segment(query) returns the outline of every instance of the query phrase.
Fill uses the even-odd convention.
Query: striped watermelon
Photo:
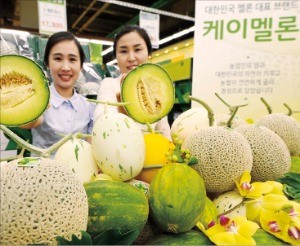
[[[89,182],[84,184],[88,199],[89,213],[87,232],[92,235],[96,235],[107,230],[114,229],[119,229],[123,233],[136,229],[141,230],[147,222],[149,211],[148,201],[146,195],[139,189],[127,183],[121,181],[103,180],[96,180],[98,181]]]

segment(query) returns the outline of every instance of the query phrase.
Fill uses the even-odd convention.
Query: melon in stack
[[[240,133],[229,128],[214,126],[216,127],[208,127],[200,130],[189,135],[183,143],[183,149],[189,149],[192,156],[195,156],[198,160],[198,164],[192,166],[202,177],[204,179],[207,192],[212,193],[220,193],[231,190],[235,187],[235,181],[238,180],[245,170],[251,171],[253,163],[253,158],[251,148],[245,137]]]
[[[184,141],[190,133],[197,131],[204,127],[208,127],[209,126],[209,122],[207,114],[208,114],[206,109],[202,107],[196,107],[198,108],[187,109],[189,110],[185,111],[178,116],[174,121],[171,126],[171,134],[174,142],[174,136],[178,137],[180,140]]]
[[[0,245],[18,245],[41,244],[57,244],[55,237],[60,236],[70,240],[72,234],[76,234],[81,230],[86,230],[88,219],[88,207],[87,196],[81,182],[74,174],[70,168],[58,161],[43,158],[27,159],[25,158],[12,161],[1,165],[1,178],[0,182],[1,198]],[[26,166],[26,163],[34,161],[34,166]]]
[[[241,126],[234,129],[242,134],[248,141],[250,145],[252,150],[253,160],[253,166],[251,172],[251,177],[252,181],[260,181],[262,182],[270,180],[276,180],[281,177],[290,170],[291,164],[291,159],[288,147],[282,139],[275,133],[271,130],[266,127],[258,125],[252,124],[254,125],[249,125]]]
[[[291,156],[299,156],[300,154],[300,123],[294,118],[290,116],[280,113],[273,113],[264,116],[255,121],[256,124],[259,124],[264,126],[270,129],[283,139],[289,150]]]

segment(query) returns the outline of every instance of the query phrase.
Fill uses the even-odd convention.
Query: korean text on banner
[[[245,119],[254,120],[268,113],[267,109],[261,101],[262,96],[270,105],[275,113],[288,113],[285,103],[294,111],[299,111],[300,107],[300,18],[299,14],[300,8],[300,1],[285,1],[281,0],[273,1],[255,0],[233,1],[202,0],[196,1],[195,18],[195,28],[192,93],[194,97],[200,98],[208,103],[216,113],[228,113],[227,107],[215,96],[216,92],[231,105],[240,105],[248,102],[248,106],[239,109],[236,115]],[[300,114],[293,114],[294,117],[300,120]],[[192,107],[199,106],[193,102]]]

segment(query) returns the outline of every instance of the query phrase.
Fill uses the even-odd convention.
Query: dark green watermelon
[[[212,245],[212,243],[206,235],[202,232],[198,230],[191,230],[189,231],[176,234],[172,233],[164,233],[156,236],[150,240],[146,242],[146,245]]]

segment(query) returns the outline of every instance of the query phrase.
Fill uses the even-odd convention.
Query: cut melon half
[[[156,122],[168,114],[171,110],[174,104],[175,96],[175,91],[172,79],[166,71],[161,66],[154,64],[147,63],[138,66],[129,72],[126,76],[121,86],[121,98],[122,102],[129,102],[130,104],[124,106],[125,109],[129,116],[139,123],[148,123],[150,124]]]
[[[46,109],[48,105],[50,97],[49,85],[43,70],[39,65],[32,60],[26,57],[18,55],[5,55],[0,57],[0,112],[0,124],[10,126],[19,126],[36,120]]]

